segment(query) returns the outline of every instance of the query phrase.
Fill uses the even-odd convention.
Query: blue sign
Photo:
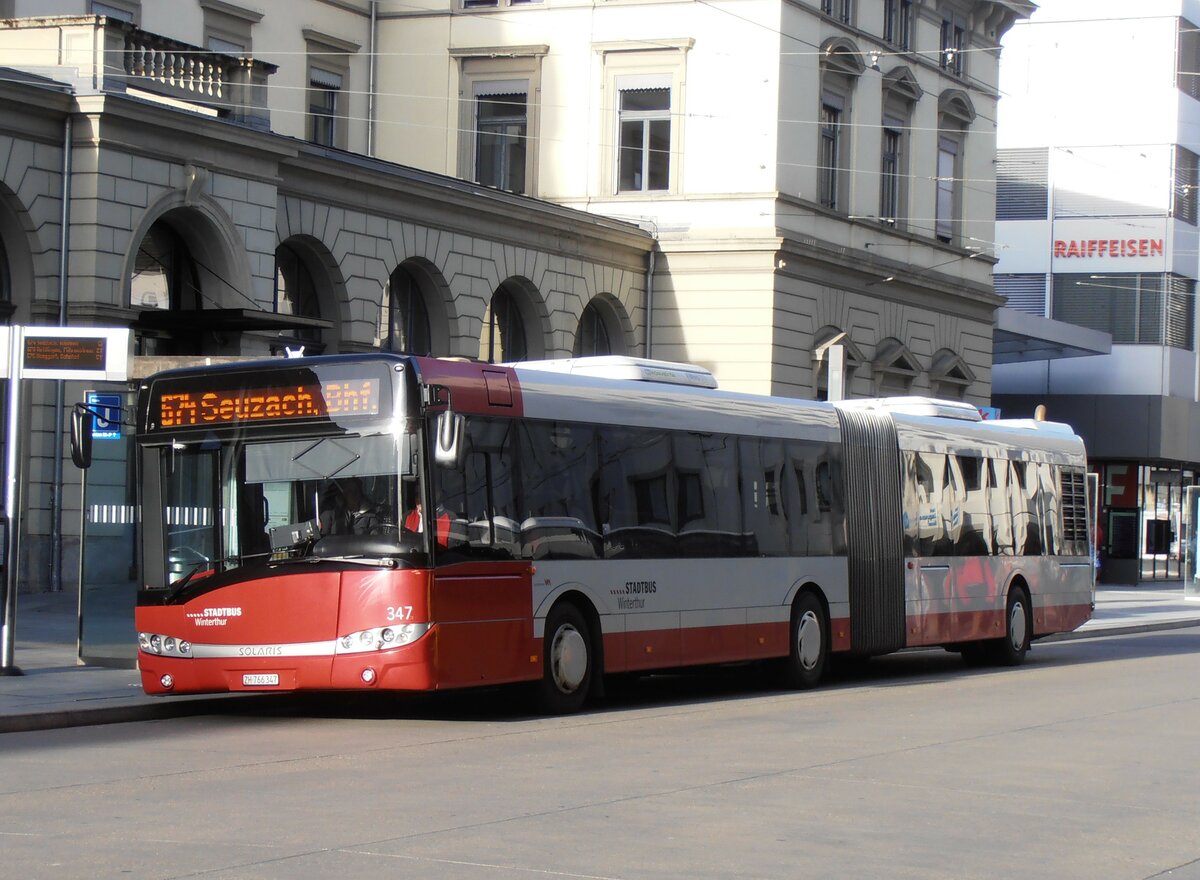
[[[120,394],[99,393],[88,391],[85,399],[86,405],[94,414],[93,432],[92,436],[94,440],[113,440],[120,439],[122,435],[121,415],[122,411],[122,399]]]

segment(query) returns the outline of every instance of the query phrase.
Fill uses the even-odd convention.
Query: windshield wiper
[[[196,574],[200,572],[202,568],[206,566],[210,568],[209,575],[216,574],[215,567],[228,562],[244,562],[254,559],[262,558],[271,555],[268,553],[259,553],[255,554],[237,554],[215,559],[201,561],[195,564],[182,578],[171,585],[171,589],[165,598],[163,604],[170,604],[184,592]]]
[[[166,597],[163,604],[171,604],[184,590],[192,579],[194,575],[198,573],[202,566],[206,566],[213,563],[209,560],[205,560],[195,564],[182,578],[174,583],[171,590]]]
[[[281,564],[314,564],[332,561],[379,567],[394,568],[399,567],[399,563],[396,559],[388,557],[375,557],[359,555],[350,556],[344,555],[335,555],[325,556],[309,555],[302,557],[294,557],[272,561],[272,565]]]

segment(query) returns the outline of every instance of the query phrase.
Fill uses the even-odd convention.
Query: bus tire
[[[568,714],[580,709],[588,695],[592,683],[594,660],[590,631],[584,615],[574,604],[567,602],[555,606],[547,617],[543,643],[543,676],[537,688],[538,707],[547,714]]]
[[[828,661],[829,649],[829,627],[822,604],[812,592],[804,592],[797,597],[791,617],[789,654],[784,667],[784,684],[795,689],[810,689],[816,687],[822,678]]]
[[[1010,590],[1006,605],[1005,624],[1005,636],[993,643],[992,650],[993,661],[999,666],[1016,666],[1022,662],[1030,647],[1032,624],[1032,613],[1028,592],[1021,586],[1015,586]]]

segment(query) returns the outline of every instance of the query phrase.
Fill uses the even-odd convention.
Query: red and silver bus
[[[983,421],[969,404],[911,398],[826,403],[725,392],[699,367],[622,358],[580,359],[505,366],[383,354],[264,361],[160,373],[142,382],[137,424],[143,578],[136,609],[141,677],[147,693],[382,689],[425,691],[531,681],[546,712],[576,711],[607,675],[770,659],[793,687],[817,685],[832,655],[875,655],[915,646],[944,646],[975,662],[1019,663],[1034,639],[1080,626],[1093,611],[1094,586],[1084,444],[1066,425],[1031,420]]]

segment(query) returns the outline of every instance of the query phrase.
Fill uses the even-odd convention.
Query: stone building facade
[[[269,356],[303,345],[308,353],[389,349],[465,357],[560,357],[587,348],[640,355],[645,333],[646,271],[653,238],[638,226],[275,134],[230,106],[188,105],[186,90],[143,76],[135,93],[121,75],[128,44],[162,39],[114,19],[68,18],[16,22],[0,32],[0,50],[32,45],[73,46],[72,65],[27,63],[0,76],[0,263],[5,309],[11,322],[131,327],[137,373],[195,358]],[[135,525],[122,471],[108,468],[111,485],[91,484],[85,510],[81,509],[81,474],[54,454],[63,444],[53,382],[31,387],[31,461],[25,498],[23,584],[34,591],[76,582],[79,532],[118,533]],[[175,48],[219,66],[228,60],[173,42]],[[67,383],[64,406],[82,400],[83,384]],[[78,58],[86,45],[101,47],[96,57]],[[252,73],[265,81],[272,71],[263,64]],[[64,61],[52,51],[44,61]]]

